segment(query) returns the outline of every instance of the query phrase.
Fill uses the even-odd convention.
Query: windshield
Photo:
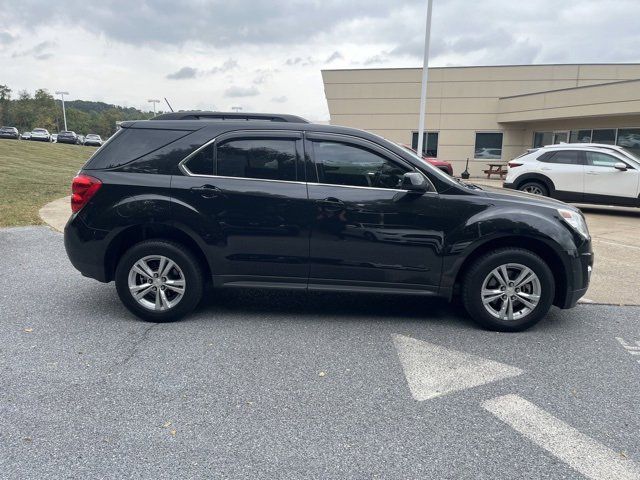
[[[640,154],[637,153],[630,149],[623,147],[621,147],[622,151],[628,156],[640,165]]]
[[[34,129],[33,132],[36,133],[42,133],[46,131],[46,130],[38,128],[36,129]]]

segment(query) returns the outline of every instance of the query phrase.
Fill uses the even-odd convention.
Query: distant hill
[[[64,129],[64,123],[61,100],[55,98],[45,89],[37,89],[33,95],[26,91],[19,91],[17,97],[7,85],[0,85],[0,125],[16,126],[21,131],[29,131],[39,127],[48,129],[52,133],[58,132]],[[67,128],[79,134],[97,133],[104,138],[111,136],[116,130],[116,122],[131,120],[150,119],[154,114],[150,112],[144,112],[132,107],[123,107],[103,102],[80,100],[65,101]]]

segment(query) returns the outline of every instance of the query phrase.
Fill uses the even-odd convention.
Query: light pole
[[[64,126],[64,130],[67,131],[67,127],[66,114],[65,106],[64,95],[69,95],[69,93],[65,91],[55,91],[56,95],[61,95],[62,106],[63,112]]]
[[[154,117],[156,114],[156,104],[161,102],[157,99],[149,99],[148,101],[149,103],[153,103],[153,107]]]
[[[423,141],[425,124],[426,106],[428,71],[429,50],[430,40],[431,21],[433,0],[428,0],[425,37],[423,69],[421,91],[420,110],[417,153],[421,156],[423,155]]]

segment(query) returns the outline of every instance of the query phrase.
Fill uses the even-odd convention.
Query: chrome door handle
[[[214,198],[222,195],[222,191],[217,187],[209,184],[206,184],[201,186],[193,187],[190,189],[192,192],[200,194],[204,198]]]

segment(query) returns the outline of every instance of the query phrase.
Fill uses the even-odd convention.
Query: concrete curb
[[[42,207],[39,211],[40,218],[48,225],[57,231],[62,232],[71,212],[70,207],[70,195],[53,201]]]

